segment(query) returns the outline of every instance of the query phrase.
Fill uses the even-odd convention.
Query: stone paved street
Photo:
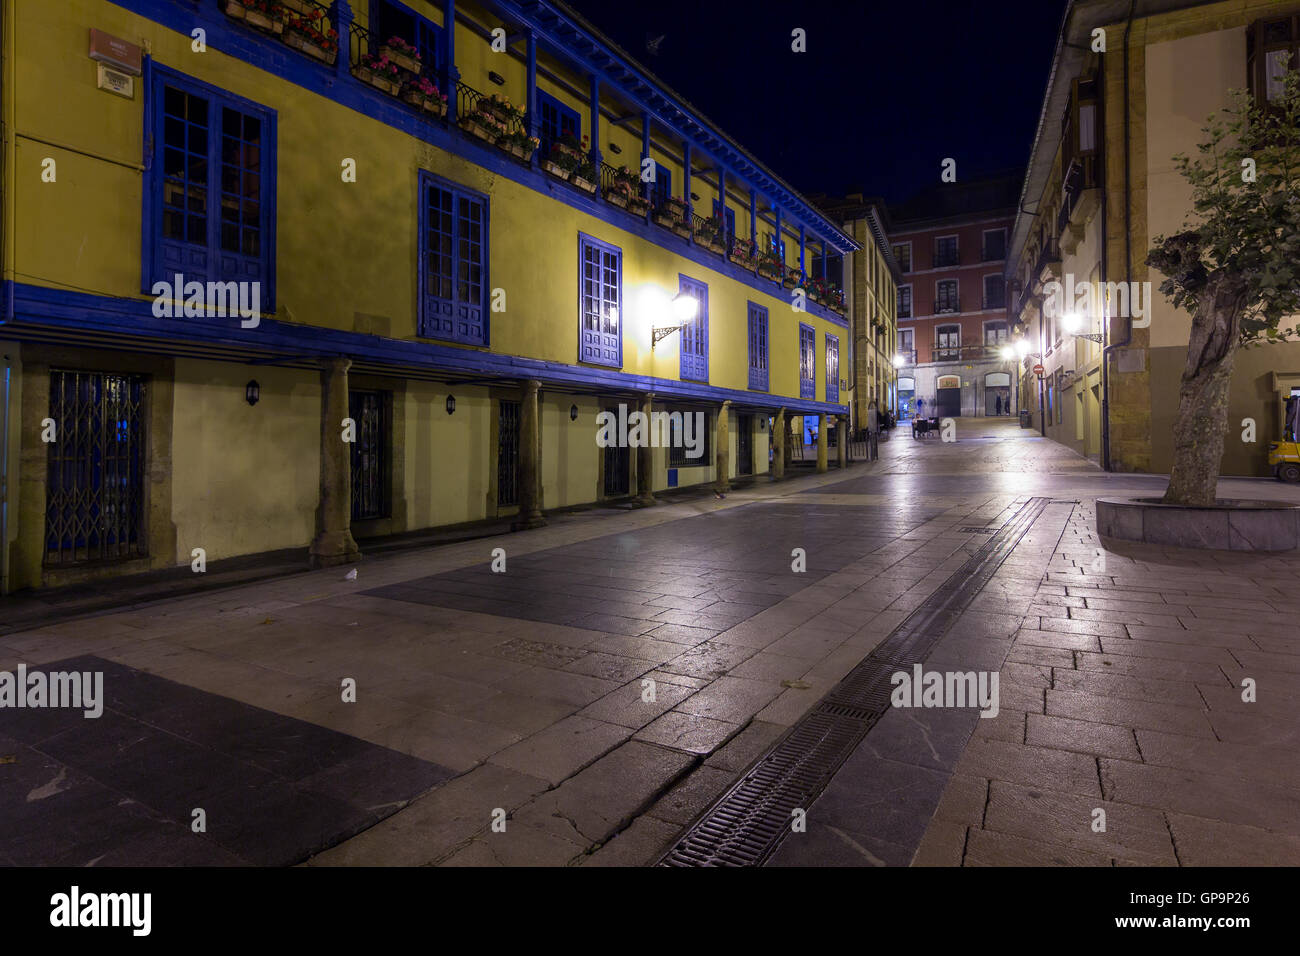
[[[0,863],[297,863],[316,865],[642,865],[656,861],[697,817],[990,539],[966,529],[1002,527],[1032,498],[1048,499],[1024,535],[925,660],[927,669],[998,671],[1001,712],[987,720],[968,709],[892,710],[876,723],[807,811],[807,831],[789,834],[768,865],[1300,864],[1300,642],[1293,623],[1300,558],[1114,546],[1099,565],[1092,499],[1102,494],[1158,494],[1161,477],[1103,474],[1093,464],[1007,420],[960,419],[954,444],[896,433],[878,462],[815,474],[637,511],[599,510],[555,516],[545,529],[365,558],[352,582],[341,568],[294,575],[0,633],[0,671],[77,659],[77,669],[105,671],[105,717],[46,720],[0,710]],[[1295,489],[1265,480],[1224,480],[1221,495],[1298,500]],[[193,808],[206,810],[207,833],[190,830]],[[506,549],[505,573],[490,570],[494,547]],[[806,551],[806,571],[792,572],[792,550]],[[340,683],[355,680],[356,702],[341,700]],[[1254,681],[1256,702],[1241,701],[1245,679]]]

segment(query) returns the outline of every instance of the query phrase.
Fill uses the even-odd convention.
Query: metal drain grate
[[[921,661],[975,597],[1046,506],[1048,498],[1030,498],[1006,524],[842,680],[681,836],[659,861],[660,866],[701,866],[734,867],[762,865],[789,831],[792,810],[809,808],[833,775],[890,706],[891,675]]]
[[[961,527],[956,530],[961,533],[995,534],[1000,530],[999,528],[981,527]]]

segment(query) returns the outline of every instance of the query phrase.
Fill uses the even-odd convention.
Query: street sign
[[[1043,364],[1035,364],[1032,369],[1033,373],[1041,378],[1043,375],[1045,370]]]

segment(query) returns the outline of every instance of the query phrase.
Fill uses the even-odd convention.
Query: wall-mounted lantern
[[[454,395],[449,395],[446,401],[446,410],[448,415],[453,414],[456,408],[456,401]]]
[[[572,404],[570,409],[569,416],[571,421],[576,421],[579,413],[576,404]]]
[[[250,380],[246,386],[245,396],[247,403],[251,406],[256,405],[260,398],[260,388],[259,383],[255,380]]]

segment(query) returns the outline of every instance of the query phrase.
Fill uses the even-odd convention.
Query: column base
[[[539,512],[533,515],[526,517],[521,516],[511,524],[511,530],[516,531],[533,529],[543,527],[547,525],[547,521]]]
[[[329,567],[358,562],[362,556],[350,530],[339,532],[320,532],[309,548],[309,564],[314,569]]]
[[[646,494],[635,497],[632,502],[634,507],[652,507],[658,503],[653,494]]]

